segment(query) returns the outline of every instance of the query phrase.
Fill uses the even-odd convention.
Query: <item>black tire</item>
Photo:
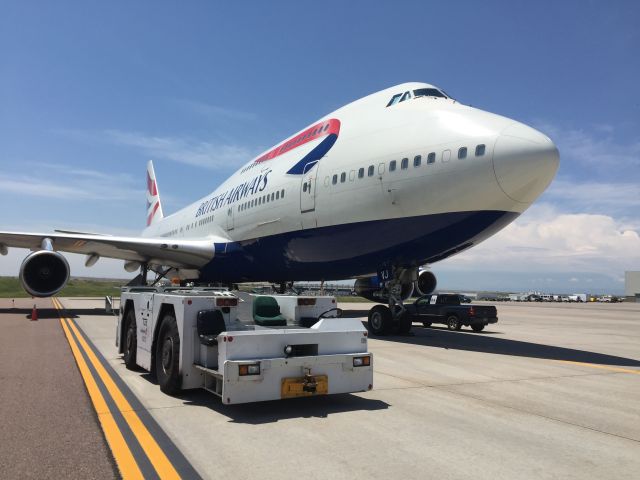
[[[471,327],[474,332],[480,332],[484,329],[485,325],[483,324],[472,324]]]
[[[130,308],[125,316],[123,328],[123,357],[126,368],[130,370],[137,369],[136,359],[137,347],[137,327],[134,309]]]
[[[180,355],[180,339],[176,321],[174,315],[170,313],[163,317],[156,345],[155,359],[157,380],[160,387],[161,391],[169,395],[174,395],[180,391],[179,361]]]
[[[368,317],[368,324],[371,332],[376,335],[385,335],[391,331],[392,325],[392,314],[389,308],[383,305],[377,305],[370,309]]]
[[[432,324],[431,322],[422,322],[424,327],[426,328],[430,328]]]
[[[408,335],[411,331],[413,324],[411,317],[406,311],[397,319],[398,329],[398,335]]]
[[[447,328],[450,330],[456,330],[456,331],[460,330],[462,325],[460,321],[457,316],[453,315],[449,315],[447,318]]]

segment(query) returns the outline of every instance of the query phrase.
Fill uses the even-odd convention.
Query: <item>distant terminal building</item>
[[[640,271],[625,271],[625,296],[627,301],[634,301],[640,303]]]

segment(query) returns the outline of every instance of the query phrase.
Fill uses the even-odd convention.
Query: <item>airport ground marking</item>
[[[84,350],[97,373],[115,403],[118,410],[124,418],[145,453],[149,459],[156,472],[161,479],[177,479],[181,478],[165,454],[113,380],[84,338],[80,333],[77,326],[71,319],[66,318],[69,326],[76,336],[81,346]],[[62,310],[62,304],[56,299]]]
[[[557,360],[558,362],[563,363],[575,365],[588,367],[598,369],[602,369],[614,372],[621,373],[628,373],[633,374],[640,375],[640,370],[627,369],[623,368],[606,366],[607,365],[594,364],[583,362],[572,361],[564,360]]]
[[[109,409],[105,400],[81,352],[79,347],[70,330],[67,321],[68,319],[62,317],[61,308],[55,299],[51,300],[61,316],[59,319],[65,335],[69,344],[83,379],[109,446],[111,450],[119,469],[120,473],[124,479],[142,479],[144,478],[112,414]]]

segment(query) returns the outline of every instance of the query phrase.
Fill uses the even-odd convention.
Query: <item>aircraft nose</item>
[[[507,196],[516,201],[523,203],[532,203],[547,187],[554,177],[559,166],[559,153],[557,148],[551,140],[539,131],[520,123],[514,123],[503,130],[497,140],[494,148],[493,165],[496,178],[501,188]]]

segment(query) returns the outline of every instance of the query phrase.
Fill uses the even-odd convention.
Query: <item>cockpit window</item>
[[[402,97],[402,94],[397,94],[393,96],[387,105],[387,107],[391,106],[399,102],[401,97]]]
[[[426,96],[446,98],[448,97],[443,93],[437,89],[433,88],[420,88],[422,89],[417,89],[413,91],[415,99],[416,98]]]
[[[394,95],[391,99],[387,105],[387,107],[388,107],[412,98],[411,92],[410,91],[406,91],[406,92]]]

